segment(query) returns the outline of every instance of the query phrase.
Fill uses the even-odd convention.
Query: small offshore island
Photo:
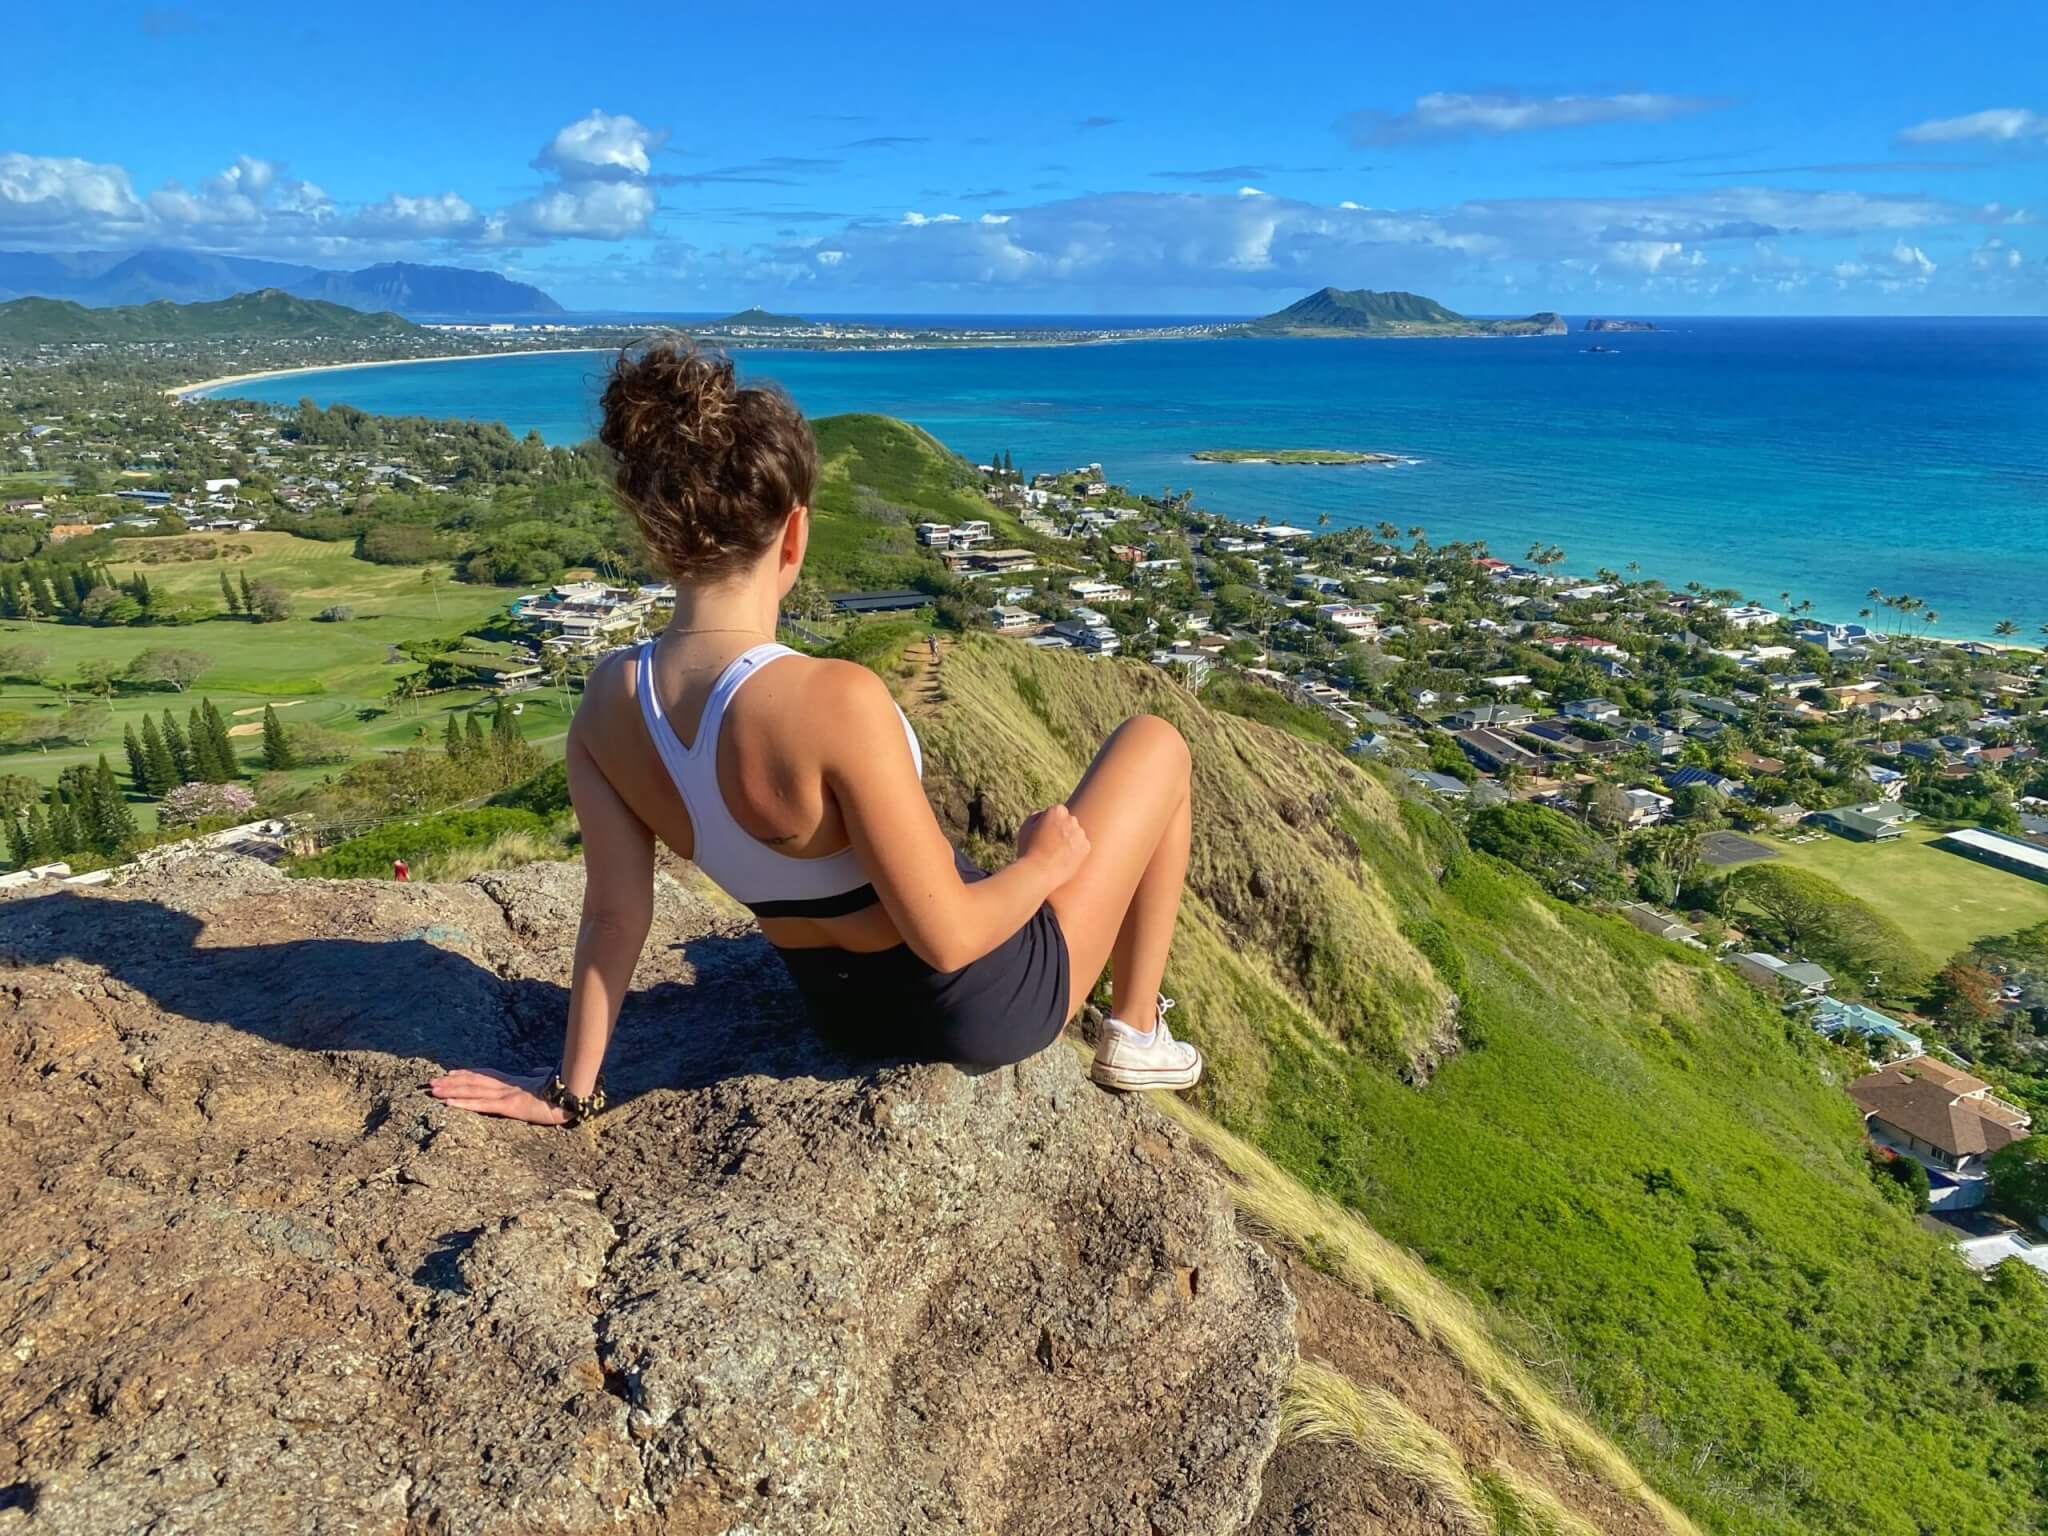
[[[1327,449],[1203,449],[1191,454],[1197,462],[1253,464],[1322,465],[1394,464],[1400,461],[1398,455],[1381,452]]]

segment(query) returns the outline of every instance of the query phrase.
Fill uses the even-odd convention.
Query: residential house
[[[1769,609],[1756,605],[1736,605],[1722,609],[1722,618],[1737,630],[1746,630],[1774,625],[1780,621],[1781,615]]]
[[[1620,706],[1604,698],[1593,698],[1568,701],[1559,706],[1559,712],[1566,717],[1606,724],[1619,721],[1623,713]]]
[[[1484,727],[1454,732],[1454,738],[1467,757],[1485,772],[1498,773],[1511,770],[1533,773],[1543,767],[1543,759],[1499,732]]]
[[[1628,826],[1640,827],[1654,824],[1667,818],[1675,803],[1672,798],[1641,786],[1623,789],[1623,797],[1628,807]]]
[[[1665,771],[1663,781],[1668,788],[1674,790],[1695,787],[1703,788],[1723,797],[1736,796],[1746,788],[1740,781],[1709,769],[1693,766],[1684,766]]]
[[[1699,930],[1673,916],[1645,903],[1625,903],[1617,909],[1618,913],[1639,930],[1670,941],[1703,948]]]
[[[1500,728],[1511,728],[1525,724],[1535,718],[1534,711],[1523,705],[1511,703],[1483,703],[1468,707],[1446,717],[1443,724],[1454,731],[1485,727]]]
[[[1025,608],[1005,603],[993,606],[989,611],[990,621],[999,632],[1016,633],[1030,628],[1039,622],[1039,616]]]
[[[1735,954],[1729,957],[1729,963],[1747,980],[1767,991],[1794,999],[1818,998],[1832,987],[1832,977],[1824,968],[1810,962],[1790,962],[1761,951]]]
[[[1048,635],[1058,637],[1074,648],[1096,655],[1115,655],[1121,648],[1120,638],[1106,625],[1091,624],[1085,619],[1071,618],[1057,622],[1047,631]]]
[[[1938,1059],[1924,1055],[1893,1064],[1850,1085],[1848,1091],[1862,1111],[1872,1137],[1933,1167],[1960,1175],[1980,1171],[1989,1155],[2027,1135],[2032,1120],[2025,1112],[1992,1096],[1987,1083]]]
[[[1823,997],[1814,1004],[1808,1018],[1814,1029],[1824,1036],[1838,1039],[1846,1035],[1856,1036],[1887,1055],[1919,1056],[1925,1051],[1921,1038],[1888,1016],[1867,1006],[1832,997]]]
[[[1068,583],[1069,591],[1076,600],[1085,603],[1110,602],[1124,602],[1130,599],[1129,591],[1119,584],[1088,578],[1076,578]]]

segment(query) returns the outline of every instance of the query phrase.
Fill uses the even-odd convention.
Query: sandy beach
[[[176,398],[257,380],[365,368],[379,368],[440,362],[486,360],[509,357],[588,352],[611,352],[611,347],[586,347],[517,348],[503,351],[370,360],[310,365],[290,368],[258,371],[217,377],[167,389],[164,394]]]

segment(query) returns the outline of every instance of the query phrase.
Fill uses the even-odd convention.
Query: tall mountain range
[[[1475,319],[1453,312],[1433,299],[1402,291],[1345,290],[1328,286],[1280,310],[1244,325],[1243,334],[1266,336],[1405,336],[1450,335],[1493,336],[1567,334],[1568,327],[1556,312],[1542,312],[1518,319]]]
[[[93,308],[171,300],[177,302],[215,301],[253,290],[271,288],[364,311],[390,311],[409,316],[534,316],[563,314],[563,307],[541,289],[488,271],[400,262],[381,263],[353,271],[337,271],[296,264],[165,248],[128,252],[88,251],[61,253],[0,251],[0,300],[30,296],[69,300]]]

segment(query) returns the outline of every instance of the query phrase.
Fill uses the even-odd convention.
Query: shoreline
[[[228,375],[164,389],[166,397],[177,399],[255,381],[309,374],[443,362],[468,362],[527,356],[611,352],[611,347],[582,346],[577,347],[529,348],[476,353],[368,360],[298,366]]]
[[[166,389],[164,394],[177,400],[228,389],[237,384],[298,375],[438,362],[468,362],[520,356],[610,352],[610,346],[565,346],[413,358],[375,359],[254,371],[195,382]],[[891,353],[911,351],[1000,351],[1027,348],[1112,345],[1143,340],[1224,340],[1233,338],[1153,337],[1137,333],[1060,339],[978,339],[974,342],[953,344],[905,341],[873,346],[809,348],[780,346],[769,341],[733,346],[730,351],[852,352]],[[2043,647],[1993,636],[1988,617],[1976,633],[1955,629],[1939,635],[1927,632],[1889,636],[1934,648],[1950,648],[1972,643],[1999,653],[2048,654]],[[1387,460],[1369,459],[1362,463],[1329,465],[1261,459],[1241,460],[1198,460],[1191,452],[1183,462],[1201,462],[1218,469],[1232,466],[1377,468],[1392,467]],[[1840,613],[1853,613],[1853,602],[1846,600]],[[1388,455],[1396,463],[1406,462],[1400,455]],[[1468,338],[1384,338],[1378,339],[1464,339]],[[1514,337],[1482,337],[1473,339],[1521,339]],[[1249,525],[1249,517],[1232,519]],[[1673,573],[1683,580],[1683,570]]]

